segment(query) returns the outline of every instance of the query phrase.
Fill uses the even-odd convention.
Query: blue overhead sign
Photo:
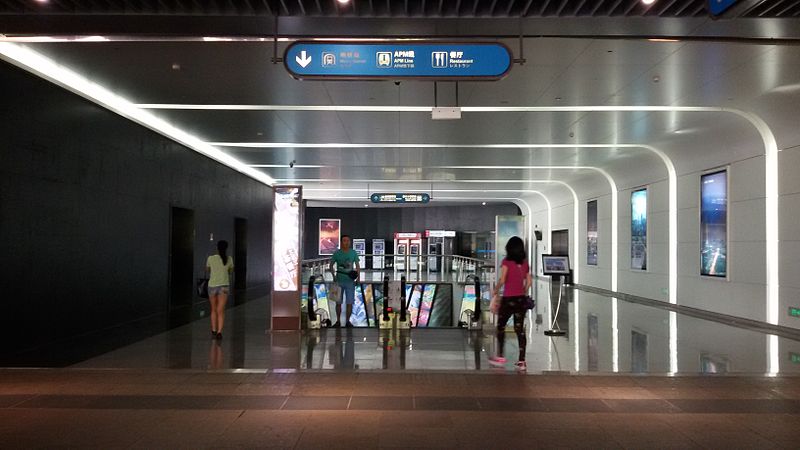
[[[715,16],[719,15],[735,4],[739,0],[708,0],[708,8],[710,13]]]
[[[317,41],[311,42],[301,41],[290,44],[284,55],[285,67],[297,79],[384,79],[393,80],[409,78],[439,80],[497,80],[503,78],[511,68],[512,60],[511,52],[505,45],[498,43],[456,43],[400,41],[393,41],[362,43]]]
[[[430,195],[426,193],[374,193],[369,197],[373,203],[428,203],[430,200]]]

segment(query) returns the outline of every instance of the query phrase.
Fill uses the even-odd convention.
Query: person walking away
[[[227,255],[228,242],[224,240],[220,240],[217,245],[218,254],[214,255],[208,257],[206,265],[206,273],[210,274],[208,285],[209,299],[211,307],[211,332],[213,337],[218,340],[222,339],[222,332],[224,325],[225,308],[230,289],[230,275],[233,270],[233,258]]]
[[[346,304],[346,327],[352,327],[350,320],[355,300],[355,283],[358,278],[360,270],[358,254],[351,247],[352,239],[347,235],[341,236],[341,247],[332,255],[330,267],[330,271],[333,275],[334,282],[339,286],[340,294],[336,299],[336,316],[337,320],[333,327],[336,328],[341,327],[340,320],[343,298]]]
[[[532,278],[526,256],[525,246],[521,238],[514,236],[506,244],[506,256],[502,262],[500,278],[494,289],[493,295],[499,295],[501,287],[503,288],[497,325],[497,334],[498,348],[497,355],[489,358],[490,365],[497,367],[505,366],[506,360],[504,356],[505,328],[508,321],[513,315],[514,319],[514,330],[517,336],[519,347],[519,358],[515,366],[516,370],[523,373],[528,369],[525,360],[527,339],[524,326],[524,322],[527,311],[525,299],[527,293],[532,284]]]

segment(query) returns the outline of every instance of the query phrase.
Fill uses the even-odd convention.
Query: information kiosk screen
[[[569,258],[568,256],[557,256],[543,255],[542,257],[543,275],[567,275],[570,273]]]

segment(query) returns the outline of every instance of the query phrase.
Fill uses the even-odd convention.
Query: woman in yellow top
[[[230,274],[233,270],[233,261],[232,257],[227,256],[228,242],[222,240],[217,243],[218,255],[213,255],[208,257],[206,265],[206,273],[209,274],[208,291],[211,308],[211,332],[213,337],[217,339],[222,339],[222,331],[224,324],[225,307],[230,289]]]

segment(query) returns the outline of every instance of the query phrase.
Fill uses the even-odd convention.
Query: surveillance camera
[[[289,167],[292,168],[294,167],[296,161],[294,160],[293,160],[289,163]]]
[[[399,81],[394,81],[394,83],[396,86],[400,86],[401,82]]]

